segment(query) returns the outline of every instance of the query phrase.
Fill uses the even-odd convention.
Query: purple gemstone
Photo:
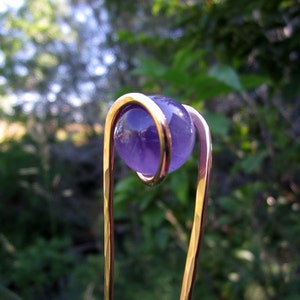
[[[117,151],[120,156],[129,167],[136,171],[141,173],[146,176],[151,176],[156,173],[159,163],[160,151],[158,133],[154,122],[152,118],[145,109],[137,105],[132,105],[120,116],[115,129],[115,143]],[[169,173],[180,167],[187,159],[190,155],[193,149],[195,140],[195,129],[189,114],[182,105],[170,98],[158,95],[151,95],[150,98],[158,105],[165,115],[169,125],[172,141],[172,152],[171,161],[169,169]]]

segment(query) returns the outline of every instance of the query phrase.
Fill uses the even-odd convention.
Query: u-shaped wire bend
[[[148,185],[153,185],[159,182],[166,176],[170,164],[171,156],[172,143],[170,131],[166,118],[158,105],[145,95],[138,93],[130,93],[122,96],[115,101],[107,114],[104,131],[103,168],[104,217],[104,256],[105,260],[104,273],[104,300],[113,300],[114,262],[114,232],[113,199],[114,163],[114,135],[115,127],[119,117],[126,109],[130,109],[130,105],[136,104],[146,109],[153,119],[157,129],[160,145],[160,162],[156,174],[150,177],[137,173],[140,179]],[[195,276],[197,260],[203,228],[204,217],[208,188],[211,165],[211,141],[209,129],[204,119],[196,110],[189,106],[184,105],[191,117],[198,134],[199,142],[200,146],[199,151],[198,175],[196,199],[193,224],[182,283],[180,300],[191,300],[192,289]]]

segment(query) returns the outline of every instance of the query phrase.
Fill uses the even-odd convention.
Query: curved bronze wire
[[[169,167],[171,155],[171,137],[169,127],[166,119],[160,108],[148,97],[142,94],[136,93],[131,93],[122,96],[116,100],[108,112],[105,124],[104,137],[103,164],[103,170],[104,216],[104,255],[105,259],[104,288],[104,300],[113,300],[114,256],[114,231],[113,208],[113,184],[114,162],[114,131],[119,115],[130,105],[137,104],[145,108],[152,117],[157,128],[160,142],[160,163],[156,174],[152,177],[147,177],[139,173],[138,176],[147,184],[152,185],[162,180],[167,173]]]
[[[161,109],[148,97],[139,93],[130,93],[122,96],[116,100],[108,112],[105,124],[104,137],[103,165],[104,213],[104,256],[105,260],[104,273],[104,300],[113,300],[114,260],[114,232],[113,209],[113,184],[114,162],[114,131],[119,116],[129,105],[136,104],[146,109],[153,119],[157,128],[160,144],[160,162],[156,174],[150,178],[140,173],[137,173],[139,178],[148,185],[153,185],[161,181],[167,174],[171,158],[171,135],[167,121]],[[211,141],[209,129],[204,119],[196,110],[189,106],[184,105],[191,117],[198,133],[200,147],[199,151],[198,174],[197,190],[194,217],[192,229],[184,273],[181,291],[180,300],[190,300],[192,296],[192,289],[195,276],[198,255],[200,247],[200,240],[203,229],[204,215],[206,203],[211,165]]]
[[[206,122],[199,112],[190,106],[184,105],[191,117],[198,134],[199,145],[198,174],[196,196],[194,212],[194,217],[186,261],[182,284],[180,298],[180,300],[188,300],[192,299],[192,290],[196,272],[197,262],[204,225],[205,207],[206,209],[210,173],[212,162],[212,146],[210,132],[209,128]]]

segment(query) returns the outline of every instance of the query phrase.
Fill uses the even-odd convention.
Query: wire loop
[[[154,176],[146,176],[141,173],[137,172],[138,177],[145,183],[149,185],[154,185],[161,181],[166,176],[171,161],[172,143],[171,134],[167,120],[159,106],[150,98],[140,93],[130,93],[122,96],[116,100],[108,112],[105,124],[104,135],[103,164],[103,182],[104,204],[104,256],[105,260],[104,273],[104,300],[113,300],[114,262],[114,228],[113,205],[114,145],[114,132],[118,119],[125,109],[130,109],[129,105],[136,104],[146,109],[153,119],[158,133],[160,145],[160,161],[156,172]],[[189,106],[183,105],[191,117],[194,125],[198,133],[199,142],[200,146],[199,151],[198,174],[196,198],[193,224],[190,239],[181,289],[180,300],[190,300],[192,296],[192,290],[196,272],[197,261],[203,229],[205,209],[206,205],[211,165],[211,141],[209,129],[204,119],[196,110]]]

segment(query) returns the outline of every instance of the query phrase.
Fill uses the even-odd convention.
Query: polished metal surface
[[[196,272],[198,254],[199,254],[201,238],[203,233],[205,211],[207,200],[210,173],[212,161],[212,146],[209,128],[206,122],[199,112],[190,106],[184,105],[191,117],[198,133],[199,145],[198,174],[196,195],[194,213],[194,217],[186,261],[182,284],[180,298],[180,300],[189,300],[192,296],[192,290]]]
[[[150,178],[140,173],[137,173],[139,178],[148,185],[153,185],[159,182],[166,176],[170,163],[172,142],[169,127],[166,119],[160,108],[148,97],[139,93],[130,93],[122,96],[116,100],[108,112],[105,125],[104,138],[103,165],[104,213],[104,256],[105,260],[104,279],[104,300],[113,300],[114,262],[114,228],[113,205],[114,156],[114,132],[117,120],[122,112],[132,104],[137,104],[145,108],[149,113],[153,119],[158,132],[160,144],[160,162],[156,174]],[[183,278],[180,300],[187,300],[192,298],[192,289],[196,271],[197,261],[203,229],[204,217],[208,188],[211,163],[211,141],[209,129],[204,119],[196,110],[189,106],[184,105],[191,117],[198,134],[200,147],[199,152],[198,175],[194,218]]]

